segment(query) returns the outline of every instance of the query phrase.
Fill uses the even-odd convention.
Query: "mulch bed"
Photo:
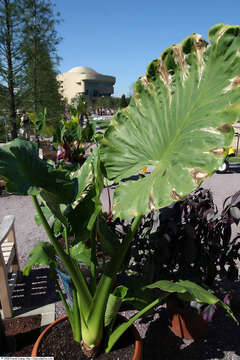
[[[3,320],[6,336],[11,338],[12,351],[14,351],[9,355],[18,357],[25,356],[31,356],[33,346],[41,331],[41,314],[24,317]]]

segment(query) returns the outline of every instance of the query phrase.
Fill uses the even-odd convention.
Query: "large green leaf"
[[[78,123],[78,115],[74,115],[76,116],[73,116],[72,120],[65,122],[64,125],[65,128],[64,135],[68,142],[77,141],[81,141],[82,135],[82,131],[81,127]]]
[[[74,208],[69,209],[66,215],[75,235],[77,236],[79,240],[84,241],[88,240],[90,236],[90,231],[88,227],[91,217],[95,210],[94,197],[95,199],[95,193],[94,189],[91,189],[84,198],[79,200],[77,206],[73,209]]]
[[[118,237],[117,236],[111,229],[106,222],[106,220],[103,216],[99,216],[97,220],[97,231],[99,235],[99,240],[103,249],[106,253],[108,255],[112,257],[117,257],[121,251],[121,245]]]
[[[56,269],[58,266],[56,262],[56,255],[55,251],[53,247],[50,243],[44,242],[38,242],[35,246],[33,250],[29,255],[29,261],[24,267],[22,271],[25,276],[28,276],[30,272],[32,267],[35,266],[48,265],[51,269]]]
[[[155,283],[148,285],[144,288],[148,289],[152,289],[157,288],[163,291],[171,293],[183,294],[187,294],[191,297],[187,299],[190,301],[194,300],[200,303],[215,304],[220,300],[215,296],[203,288],[196,284],[192,282],[187,280],[183,281],[180,281],[176,283],[166,280],[159,280],[161,281],[156,281]]]
[[[92,168],[92,159],[93,155],[90,155],[88,158],[81,167],[81,168],[74,171],[70,174],[71,179],[77,179],[78,183],[78,192],[76,196],[76,200],[78,200],[81,196],[84,190],[91,184],[93,179]]]
[[[33,193],[34,188],[44,189],[49,193],[54,194],[59,203],[71,203],[75,198],[77,190],[77,179],[69,179],[67,172],[58,170],[46,163],[38,157],[37,151],[34,145],[27,141],[16,139],[15,140],[2,147],[0,150],[0,177],[2,177],[6,180],[7,190],[11,193],[21,194],[25,195],[29,193]]]
[[[77,244],[71,247],[70,248],[70,252],[71,258],[73,258],[78,264],[80,263],[84,263],[82,264],[86,265],[89,269],[91,265],[91,250],[87,248],[83,242],[78,242]]]
[[[47,110],[45,107],[42,112],[40,112],[38,113],[35,119],[35,123],[38,133],[43,136],[46,136],[47,128],[46,119],[47,121]]]
[[[147,73],[136,82],[134,95],[129,106],[116,114],[101,143],[101,157],[104,163],[108,178],[117,181],[132,176],[146,166],[154,166],[151,174],[136,181],[128,181],[120,184],[115,193],[114,207],[113,212],[116,217],[126,218],[147,213],[151,210],[161,208],[191,192],[203,180],[211,175],[221,164],[226,153],[226,148],[231,144],[234,133],[231,124],[237,120],[240,114],[240,33],[239,26],[228,26],[221,24],[211,28],[209,32],[209,45],[197,34],[193,34],[184,40],[180,44],[169,47],[162,53],[161,57],[155,60],[148,66]]]
[[[181,300],[189,302],[190,301],[195,301],[199,303],[203,303],[212,305],[215,304],[220,306],[224,308],[227,312],[234,320],[238,325],[238,321],[231,310],[231,308],[226,304],[210,292],[198,285],[188,280],[180,281],[176,283],[166,280],[161,280],[156,282],[145,287],[145,289],[155,289],[157,288],[165,292],[171,293],[175,293]]]
[[[93,181],[95,192],[95,196],[93,197],[93,201],[95,206],[94,211],[91,216],[88,226],[89,231],[90,230],[92,229],[95,222],[97,216],[100,212],[102,208],[102,205],[100,197],[102,191],[104,186],[104,178],[102,173],[100,160],[99,153],[99,149],[95,148],[92,153],[92,165]]]
[[[42,190],[40,194],[42,198],[46,203],[48,207],[51,211],[54,216],[58,219],[66,226],[68,225],[68,222],[66,217],[64,216],[62,210],[61,212],[61,207],[57,196],[45,190]]]

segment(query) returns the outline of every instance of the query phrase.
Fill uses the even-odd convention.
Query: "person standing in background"
[[[22,129],[21,133],[26,140],[30,140],[30,120],[26,113],[24,109],[22,109],[21,112],[20,125],[20,129]]]

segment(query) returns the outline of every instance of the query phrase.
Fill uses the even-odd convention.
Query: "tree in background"
[[[21,30],[20,5],[21,1],[9,0],[0,0],[0,76],[1,86],[5,86],[7,90],[1,98],[1,103],[9,113],[9,116],[11,128],[11,136],[13,140],[17,135],[17,127],[16,104],[17,93],[22,70],[23,60],[21,56],[21,48],[22,44],[21,35]]]
[[[64,110],[64,105],[62,96],[59,91],[59,83],[56,78],[57,73],[56,72],[48,50],[44,45],[40,43],[38,47],[39,47],[39,52],[41,55],[41,62],[39,57],[39,63],[36,70],[32,67],[31,60],[31,54],[29,60],[27,56],[27,60],[25,68],[24,81],[24,86],[22,89],[22,98],[26,107],[28,111],[32,111],[37,114],[45,108],[47,108],[48,112],[48,119],[51,120],[53,127],[59,116]],[[34,92],[32,85],[34,85]]]
[[[0,98],[0,104],[9,118],[11,127],[11,135],[12,139],[17,137],[17,121],[16,108],[23,108],[28,112],[35,112],[36,115],[46,107],[48,111],[48,115],[53,122],[58,118],[63,109],[63,104],[62,97],[59,92],[60,85],[56,79],[58,59],[56,48],[60,40],[55,29],[55,25],[59,22],[59,13],[54,13],[54,4],[49,0],[0,0],[0,85],[8,90]]]
[[[56,67],[59,61],[57,54],[57,46],[61,40],[58,36],[55,27],[59,20],[59,13],[54,13],[54,5],[51,1],[41,0],[24,0],[24,15],[23,38],[24,40],[23,55],[26,60],[24,70],[22,94],[27,107],[31,110],[37,113],[46,107],[48,111],[48,116],[55,121],[63,110],[63,102],[59,90],[60,85],[56,78]]]
[[[120,108],[124,108],[128,106],[130,99],[127,99],[125,95],[126,94],[123,94],[120,100]]]
[[[110,97],[105,96],[100,96],[102,97],[98,97],[96,100],[96,106],[95,106],[96,108],[100,107],[102,108],[106,108],[110,106]]]
[[[7,108],[8,104],[7,99],[8,101],[9,95],[8,88],[0,84],[0,142],[7,142],[8,140],[8,123],[6,115]]]

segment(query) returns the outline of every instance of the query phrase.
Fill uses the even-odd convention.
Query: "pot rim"
[[[67,313],[54,321],[47,326],[41,333],[37,339],[33,347],[31,356],[33,357],[37,357],[38,355],[38,350],[40,343],[47,332],[54,326],[61,321],[62,321],[68,318],[68,317]],[[137,329],[134,325],[131,325],[130,328],[132,331],[135,338],[134,354],[133,355],[132,360],[142,360],[142,340]],[[121,315],[121,317],[125,318],[125,317]]]

